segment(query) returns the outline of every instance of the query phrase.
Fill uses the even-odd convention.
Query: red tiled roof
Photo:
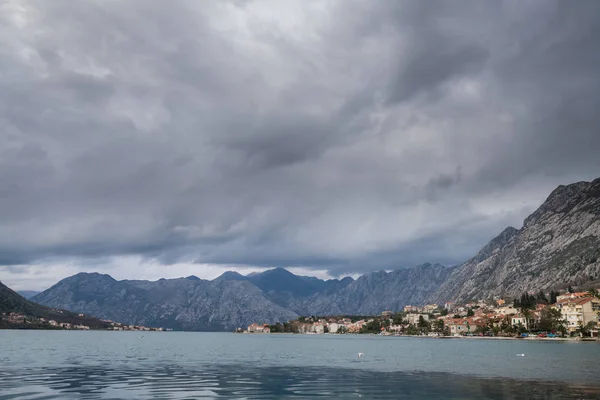
[[[584,297],[586,298],[575,299],[576,304],[580,305],[585,304],[597,298],[593,297]]]
[[[556,304],[567,304],[571,303],[575,305],[582,305],[587,303],[595,299],[595,297],[586,297],[582,298],[575,298],[563,299],[557,302]]]

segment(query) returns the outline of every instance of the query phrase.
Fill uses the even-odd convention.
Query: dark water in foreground
[[[322,398],[401,399],[423,398],[432,399],[520,399],[524,398],[575,399],[600,398],[600,343],[570,343],[474,340],[453,340],[350,336],[244,335],[197,333],[77,332],[0,331],[0,399],[185,399],[208,398],[239,399]],[[364,352],[364,357],[358,359],[357,352]]]

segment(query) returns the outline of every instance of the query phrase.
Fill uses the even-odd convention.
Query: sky
[[[193,275],[211,279],[230,269],[246,273],[279,266],[299,273],[327,278],[403,268],[427,262],[455,265],[467,260],[507,226],[521,227],[523,219],[538,207],[556,186],[600,177],[600,4],[597,0],[559,1],[548,0],[358,1],[354,0],[224,1],[35,1],[5,0],[0,5],[0,280],[16,289],[43,289],[78,271],[106,272],[118,279],[154,279]]]

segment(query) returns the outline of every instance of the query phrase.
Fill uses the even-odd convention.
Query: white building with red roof
[[[585,326],[592,321],[597,327],[598,325],[600,310],[600,299],[593,297],[585,297],[581,298],[568,298],[559,300],[553,307],[554,308],[560,310],[563,317],[566,320],[568,332],[575,332],[579,326]]]

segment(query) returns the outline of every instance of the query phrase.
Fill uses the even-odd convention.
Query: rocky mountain
[[[397,311],[402,310],[405,305],[420,305],[438,289],[442,283],[446,281],[455,268],[442,266],[444,265],[426,263],[415,267],[387,272],[383,271],[365,274],[349,284],[330,293],[314,295],[291,304],[291,309],[302,315],[333,315],[337,314],[374,315],[386,310]]]
[[[277,292],[286,292],[295,297],[305,297],[317,293],[322,293],[343,288],[353,281],[352,277],[347,277],[340,280],[336,279],[323,280],[315,277],[300,276],[296,275],[285,269],[279,267],[259,273],[250,274],[246,276],[240,274],[236,272],[228,271],[215,279],[216,281],[231,280],[244,280],[252,283],[266,293]]]
[[[427,300],[440,302],[446,300],[462,301],[493,296],[514,296],[526,291],[535,291],[580,284],[600,276],[600,178],[590,182],[580,182],[556,188],[539,208],[525,220],[521,230],[509,227],[489,243],[474,257],[456,269],[434,294]]]
[[[77,325],[86,325],[92,328],[108,328],[108,324],[96,318],[88,316],[80,316],[79,314],[64,310],[48,307],[29,301],[0,282],[0,313],[18,313],[39,318],[44,318]]]
[[[257,322],[270,323],[295,319],[298,315],[359,314],[379,313],[384,310],[400,310],[406,303],[419,304],[441,285],[453,269],[438,265],[425,264],[417,267],[389,272],[377,272],[366,274],[355,281],[351,278],[324,280],[312,277],[298,276],[282,268],[277,268],[260,273],[244,276],[234,272],[227,272],[213,281],[203,280],[194,276],[175,279],[161,279],[157,281],[131,280],[117,281],[108,275],[96,273],[81,273],[64,279],[32,299],[43,304],[131,324],[166,327],[178,330],[231,330]]]
[[[215,280],[217,281],[228,280],[245,280],[253,284],[260,289],[268,299],[281,306],[287,308],[294,310],[301,310],[303,307],[297,307],[298,299],[303,299],[313,295],[333,293],[342,289],[354,281],[351,277],[347,277],[341,280],[336,279],[322,280],[315,277],[298,276],[283,268],[274,268],[261,273],[257,273],[244,276],[236,272],[227,271]]]
[[[259,288],[244,280],[222,280],[208,281],[193,277],[174,279],[163,279],[156,281],[128,280],[118,281],[107,275],[95,273],[80,273],[61,281],[49,289],[34,297],[34,300],[46,305],[68,309],[126,323],[170,328],[180,330],[232,330],[238,327],[244,327],[253,322],[262,322],[269,323],[294,319],[297,315],[268,300]]]

